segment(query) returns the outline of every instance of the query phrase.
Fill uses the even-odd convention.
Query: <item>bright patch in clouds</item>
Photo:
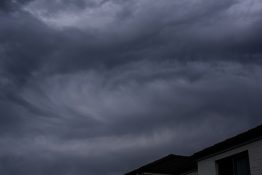
[[[99,29],[104,28],[113,23],[118,12],[122,10],[120,5],[116,3],[110,1],[103,3],[100,1],[94,1],[92,6],[90,7],[86,4],[82,7],[73,6],[70,2],[67,6],[62,6],[62,2],[59,1],[51,2],[50,3],[58,6],[58,10],[54,11],[50,10],[46,5],[47,1],[33,1],[33,2],[24,7],[24,9],[32,14],[47,24],[56,27],[60,28],[67,27],[84,28],[93,29]]]

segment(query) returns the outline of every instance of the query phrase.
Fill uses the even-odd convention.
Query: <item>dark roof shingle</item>
[[[262,125],[260,125],[256,127],[245,132],[230,138],[225,140],[210,147],[204,149],[194,154],[193,157],[195,159],[202,159],[218,153],[232,149],[238,146],[239,146],[258,140],[262,138]]]
[[[191,157],[186,156],[182,156],[170,154],[170,155],[167,156],[158,160],[141,167],[126,174],[127,175],[136,175],[140,173],[153,173],[170,174],[177,175],[177,174],[189,172],[197,169],[197,165],[196,164]]]

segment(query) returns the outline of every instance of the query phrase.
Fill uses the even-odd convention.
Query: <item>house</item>
[[[169,155],[158,160],[141,167],[126,174],[127,175],[140,175],[144,174],[151,175],[149,174],[159,175],[166,174],[164,175],[175,174],[185,174],[185,172],[189,173],[198,171],[197,170],[197,165],[195,161],[189,156],[182,156],[170,154],[171,155]]]
[[[190,156],[169,155],[165,157],[141,167],[130,172],[125,175],[262,175],[262,125],[257,127],[252,129],[233,137],[216,144],[210,147],[204,149]]]

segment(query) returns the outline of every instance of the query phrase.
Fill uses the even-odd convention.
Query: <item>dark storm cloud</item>
[[[1,0],[0,5],[0,12],[2,11],[6,12],[15,11],[13,10],[18,10],[18,9],[20,6],[25,4],[33,0]]]
[[[9,33],[2,32],[8,41],[7,45],[16,45],[9,48],[9,53],[16,54],[15,57],[26,57],[31,64],[24,62],[24,67],[20,64],[18,70],[14,61],[15,66],[10,63],[10,68],[19,71],[27,71],[35,67],[37,67],[43,58],[51,69],[66,71],[73,69],[84,69],[94,63],[110,65],[142,59],[158,59],[167,58],[184,60],[193,59],[202,59],[206,60],[219,59],[233,59],[249,61],[249,59],[258,60],[261,53],[260,21],[258,12],[251,13],[251,17],[247,16],[242,20],[243,13],[237,8],[243,8],[244,3],[233,1],[221,1],[212,3],[203,1],[192,5],[189,1],[183,2],[175,2],[167,1],[166,3],[160,2],[155,5],[150,6],[150,1],[144,1],[144,3],[134,1],[129,3],[120,1],[86,1],[86,3],[95,3],[102,4],[102,8],[93,8],[86,5],[82,5],[82,10],[77,10],[69,5],[64,7],[62,1],[57,2],[60,10],[49,14],[50,7],[57,1],[51,2],[43,1],[34,1],[24,8],[36,17],[30,17],[30,14],[23,14],[23,19],[15,17],[8,22],[6,29],[13,28]],[[17,33],[10,42],[8,36]],[[43,26],[38,20],[39,19],[50,27]],[[30,40],[26,39],[31,35],[35,35]],[[58,28],[63,31],[57,31],[51,27]],[[13,25],[18,23],[16,29]],[[238,19],[240,24],[235,24]],[[189,9],[186,12],[182,9]],[[73,16],[74,12],[78,15]],[[28,70],[27,66],[31,66]]]
[[[0,174],[33,174],[78,175],[87,174],[102,175],[121,174],[140,164],[170,153],[189,154],[215,142],[261,123],[262,84],[261,45],[261,18],[262,4],[259,0],[219,1],[202,0],[194,1],[180,1],[168,0],[164,1],[142,0],[123,1],[119,0],[90,0],[62,1],[33,0],[29,1],[1,1],[0,6],[0,137]]]

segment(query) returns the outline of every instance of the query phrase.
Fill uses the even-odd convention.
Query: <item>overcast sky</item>
[[[185,155],[191,154],[224,139],[251,128],[262,123],[262,0],[256,0],[51,0],[0,0],[0,157],[0,174],[7,175],[120,175],[146,163],[171,153]]]

